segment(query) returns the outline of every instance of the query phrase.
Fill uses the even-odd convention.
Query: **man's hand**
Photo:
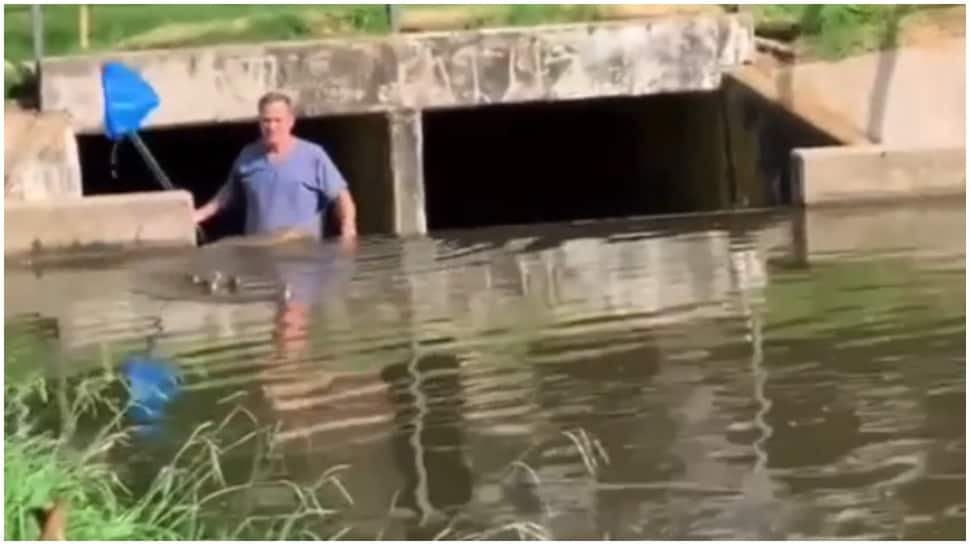
[[[353,238],[357,238],[356,217],[356,205],[349,191],[350,190],[344,189],[337,198],[334,206],[339,226],[340,234],[341,238],[348,237]]]
[[[196,226],[200,225],[208,219],[209,215],[207,215],[206,211],[203,206],[202,208],[194,209],[193,214],[193,221]]]
[[[346,255],[350,256],[355,254],[358,248],[358,238],[355,232],[347,235],[341,234],[338,243],[342,251]]]
[[[214,196],[204,205],[194,210],[193,215],[193,220],[196,226],[200,225],[222,210],[227,204],[233,196],[233,185],[231,180],[224,184]]]

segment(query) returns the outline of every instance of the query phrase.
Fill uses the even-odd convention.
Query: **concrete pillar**
[[[396,110],[388,113],[390,136],[390,158],[394,200],[394,231],[396,235],[402,236],[426,234],[427,230],[426,206],[424,180],[422,115],[418,110]]]
[[[8,108],[4,115],[6,138],[4,142],[4,166],[5,198],[7,202],[33,202],[80,198],[82,194],[82,181],[80,160],[76,136],[70,124],[70,116],[65,112],[36,113]]]

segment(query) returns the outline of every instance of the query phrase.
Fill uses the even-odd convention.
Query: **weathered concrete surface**
[[[837,113],[876,143],[892,146],[946,147],[965,145],[965,39],[948,39],[934,46],[908,47],[853,57],[834,63],[815,63],[796,65],[785,77],[788,89],[794,89],[798,95],[811,96],[820,104]]]
[[[871,140],[864,130],[860,129],[852,119],[840,111],[833,109],[824,98],[816,95],[814,90],[794,85],[790,70],[776,70],[763,66],[748,65],[731,70],[730,76],[750,90],[824,132],[841,143],[852,145],[871,144]]]
[[[829,203],[844,203],[913,198],[965,193],[965,148],[898,149],[875,146],[860,147],[830,147],[793,150],[796,202],[806,205]]]
[[[405,111],[389,113],[390,147],[390,156],[394,206],[394,233],[405,236],[426,233],[428,224],[426,206],[424,174],[422,117],[419,111]]]
[[[160,108],[145,122],[147,127],[255,119],[255,102],[266,90],[283,89],[296,96],[301,115],[318,116],[343,113],[459,107],[483,104],[576,99],[606,96],[632,96],[717,89],[722,69],[748,61],[753,51],[752,24],[747,16],[713,14],[669,17],[628,22],[584,24],[397,35],[377,38],[359,38],[139,52],[46,59],[42,66],[42,109],[72,111],[77,131],[99,132],[103,107],[98,67],[106,60],[120,60],[140,71],[162,98]]]
[[[856,252],[862,249],[873,252],[890,252],[902,249],[916,249],[920,253],[934,258],[938,265],[940,256],[957,256],[964,253],[966,246],[965,205],[962,199],[929,199],[924,201],[908,203],[904,206],[827,207],[806,209],[794,222],[800,222],[804,240],[804,259],[816,262],[843,259],[844,252]]]
[[[7,202],[38,201],[77,198],[82,195],[80,163],[76,138],[71,126],[70,116],[63,112],[49,112],[43,113],[24,111],[9,107],[5,110],[4,195]]]
[[[5,202],[5,254],[12,254],[29,251],[38,247],[45,250],[98,245],[136,246],[143,245],[196,245],[195,231],[192,219],[193,201],[191,194],[182,190],[98,196],[43,202]]]

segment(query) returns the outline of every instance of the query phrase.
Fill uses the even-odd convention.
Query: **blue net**
[[[120,62],[107,62],[102,67],[102,83],[104,106],[104,125],[107,138],[116,141],[139,129],[144,120],[159,104],[159,98],[155,91],[139,74]]]

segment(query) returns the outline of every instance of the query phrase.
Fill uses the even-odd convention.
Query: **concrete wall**
[[[41,113],[18,110],[8,106],[4,114],[5,121],[4,180],[4,197],[7,202],[40,201],[80,197],[82,193],[80,165],[77,142],[71,124],[71,117],[63,112],[51,112]]]
[[[794,149],[836,146],[845,142],[846,133],[830,123],[831,119],[820,115],[818,111],[811,108],[792,108],[790,104],[779,103],[760,89],[752,88],[748,79],[732,77],[738,75],[736,71],[724,79],[721,91],[724,108],[724,121],[729,140],[730,160],[728,167],[733,171],[736,187],[735,203],[740,207],[758,207],[788,205],[793,202],[791,191],[793,171],[791,156]],[[799,99],[794,104],[804,106],[807,102]],[[843,130],[847,123],[841,122]]]
[[[898,149],[875,146],[862,147],[835,147],[804,149],[796,149],[792,154],[796,202],[806,205],[833,203],[844,203],[925,197],[934,195],[965,194],[965,148],[924,149]]]
[[[118,59],[139,70],[161,97],[161,106],[146,122],[146,127],[254,119],[256,99],[264,92],[280,88],[295,94],[304,117],[345,113],[454,107],[542,100],[561,100],[608,96],[630,96],[716,89],[721,81],[721,68],[742,63],[751,57],[753,37],[748,17],[708,14],[645,19],[638,21],[409,34],[372,38],[360,37],[312,41],[181,49],[44,59],[41,92],[43,110],[71,110],[78,132],[100,132],[103,106],[99,74],[101,62]]]
[[[193,202],[190,194],[183,191],[162,191],[158,192],[89,197],[77,199],[35,202],[5,202],[5,254],[13,254],[38,249],[50,250],[95,245],[123,246],[152,245],[194,245],[196,241],[192,218]]]
[[[890,146],[948,147],[965,145],[965,48],[965,39],[944,40],[933,46],[909,47],[852,57],[833,63],[819,62],[800,65],[791,70],[788,76],[790,86],[801,95],[810,94],[818,101],[836,112],[875,142]]]
[[[938,266],[943,263],[941,257],[959,257],[966,249],[965,202],[961,199],[934,199],[919,203],[909,203],[905,206],[828,207],[810,208],[792,220],[793,227],[800,229],[804,242],[802,259],[813,262],[844,259],[844,253],[864,250],[875,254],[903,249],[917,249],[914,261],[920,262],[920,256],[927,256],[926,266]]]

